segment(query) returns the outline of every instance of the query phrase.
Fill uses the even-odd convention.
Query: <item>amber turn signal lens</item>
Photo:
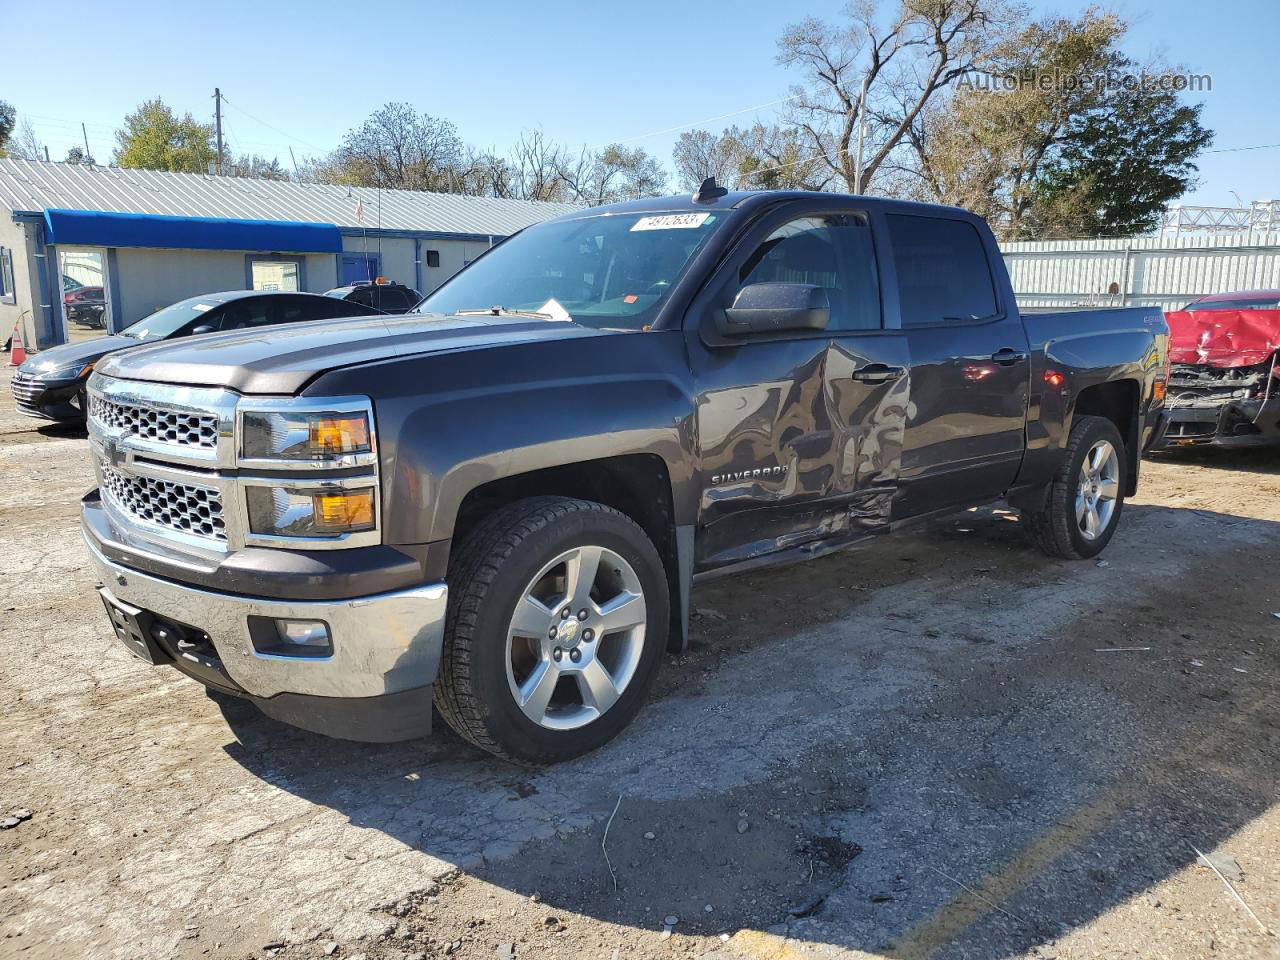
[[[374,493],[371,489],[313,495],[314,525],[319,530],[333,533],[348,532],[372,529],[374,525]]]
[[[371,450],[368,423],[364,415],[334,418],[317,417],[310,420],[309,431],[309,445],[312,455],[329,456],[361,452]]]
[[[1154,385],[1153,394],[1153,400],[1157,403],[1163,403],[1166,397],[1167,385],[1165,379],[1157,379]]]

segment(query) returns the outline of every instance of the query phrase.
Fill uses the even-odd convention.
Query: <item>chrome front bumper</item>
[[[250,696],[263,699],[285,694],[337,698],[372,698],[432,685],[439,666],[447,601],[447,586],[442,582],[402,591],[352,599],[329,601],[283,601],[218,593],[194,588],[136,571],[107,559],[86,535],[85,541],[98,579],[113,597],[165,619],[201,629],[208,635],[228,676]],[[319,620],[329,625],[334,653],[326,658],[296,658],[260,653],[251,642],[249,617]]]

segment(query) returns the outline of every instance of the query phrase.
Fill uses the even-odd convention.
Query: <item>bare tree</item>
[[[679,187],[684,190],[695,190],[707,177],[715,177],[720,184],[736,185],[741,144],[733,134],[735,128],[728,128],[720,136],[705,130],[693,130],[681,134],[673,149],[673,162]]]
[[[520,199],[552,201],[565,199],[567,193],[562,174],[568,162],[568,155],[564,148],[550,140],[539,127],[523,131],[511,151],[512,188],[511,195]]]
[[[45,160],[45,149],[29,119],[23,118],[18,125],[16,135],[9,140],[6,151],[12,156],[28,160]]]
[[[813,157],[802,133],[795,128],[757,123],[749,128],[728,127],[719,135],[700,130],[682,134],[673,151],[673,159],[681,187],[694,190],[707,176],[715,176],[719,182],[737,189],[793,189],[824,190],[835,180],[835,175],[820,159]]]
[[[788,121],[802,132],[814,155],[853,192],[865,190],[880,168],[901,145],[927,104],[957,79],[977,69],[1000,40],[1004,30],[1022,17],[1020,8],[1009,6],[1002,0],[903,0],[891,18],[883,21],[871,0],[862,0],[845,8],[845,23],[836,26],[810,17],[790,27],[779,41],[778,63],[801,70],[806,81],[792,90],[794,98],[788,112]],[[857,169],[855,141],[861,120],[867,135],[862,172]]]
[[[595,152],[583,149],[575,160],[562,165],[561,177],[570,199],[593,204],[615,202],[628,199],[659,195],[665,190],[668,178],[659,161],[642,148],[629,149],[620,144],[613,144]]]
[[[453,124],[447,120],[420,113],[407,103],[388,103],[374,113],[359,127],[348,132],[339,148],[318,167],[317,174],[328,181],[358,185],[421,190],[457,190],[459,171],[463,158],[463,145]]]

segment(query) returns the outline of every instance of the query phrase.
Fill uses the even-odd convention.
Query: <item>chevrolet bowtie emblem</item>
[[[108,438],[104,440],[104,454],[108,463],[113,467],[118,468],[126,465],[132,462],[132,455],[131,451],[121,449],[115,439]]]

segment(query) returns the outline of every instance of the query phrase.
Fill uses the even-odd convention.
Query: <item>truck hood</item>
[[[246,394],[294,394],[318,374],[349,366],[410,355],[463,350],[541,340],[603,335],[607,332],[569,322],[491,316],[410,315],[327,320],[215,334],[140,347],[109,358],[96,368],[105,376],[192,386],[225,386]]]
[[[1280,346],[1280,310],[1191,311],[1183,310],[1166,313],[1170,331],[1170,360],[1176,364],[1205,365],[1220,368],[1251,366],[1267,362]]]

